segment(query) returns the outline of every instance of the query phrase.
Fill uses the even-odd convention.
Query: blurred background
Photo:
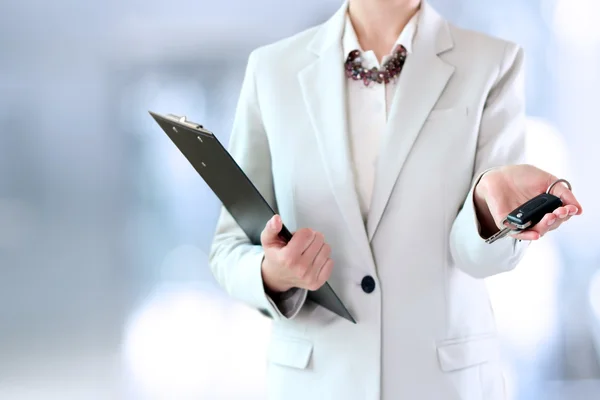
[[[148,115],[147,110],[185,115],[211,129],[226,144],[248,54],[253,49],[324,21],[342,4],[340,0],[285,1],[265,0],[78,1],[4,0],[0,2],[0,399],[263,399],[265,355],[270,323],[262,314],[227,299],[214,283],[207,265],[207,254],[220,206],[202,181]],[[488,281],[504,345],[507,377],[512,400],[600,399],[600,250],[595,228],[600,219],[597,111],[600,80],[600,1],[592,0],[430,0],[453,23],[519,42],[527,52],[528,150],[536,164],[571,181],[586,213],[534,245],[518,270]]]

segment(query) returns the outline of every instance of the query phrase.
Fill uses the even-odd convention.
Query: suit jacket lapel
[[[427,3],[423,2],[412,53],[408,55],[405,65],[399,79],[386,130],[381,143],[374,188],[367,226],[369,241],[373,238],[399,175],[417,137],[428,116],[447,84],[455,68],[441,60],[438,55],[452,47],[452,40],[446,23]]]
[[[346,4],[317,32],[309,47],[318,58],[299,72],[299,79],[307,111],[315,131],[317,143],[331,188],[348,229],[353,236],[361,254],[366,255],[365,262],[369,265],[374,266],[371,250],[360,208],[354,179],[348,138],[347,117],[346,86],[344,68],[344,57],[341,46],[341,40],[345,19]]]

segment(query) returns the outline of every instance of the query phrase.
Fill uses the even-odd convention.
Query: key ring
[[[555,186],[559,183],[565,183],[570,191],[572,191],[572,187],[570,183],[565,179],[558,179],[549,186],[546,192],[548,194],[552,194],[550,193],[554,186]]]

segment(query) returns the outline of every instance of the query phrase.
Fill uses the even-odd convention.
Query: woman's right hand
[[[314,291],[320,288],[330,277],[333,267],[333,261],[330,257],[331,253],[331,248],[325,241],[323,234],[307,228],[301,229],[295,232],[290,242],[286,244],[279,236],[282,226],[281,216],[275,215],[266,225],[261,235],[261,243],[265,253],[262,265],[262,274],[264,285],[269,291],[277,293],[284,292],[292,288],[300,288]]]

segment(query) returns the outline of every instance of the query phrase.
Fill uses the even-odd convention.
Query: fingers
[[[307,289],[312,290],[316,290],[322,286],[328,278],[331,272],[330,263],[332,266],[332,260],[330,259],[331,251],[330,246],[326,243],[323,234],[316,232],[314,238],[309,246],[301,256],[301,264],[306,267],[303,278]]]
[[[311,277],[314,283],[318,284],[319,288],[325,281],[321,282],[319,277],[323,275],[323,269],[327,263],[331,260],[331,248],[328,244],[324,243],[317,254],[312,263],[313,267],[311,272],[312,276]],[[327,276],[325,279],[328,279],[328,274]]]
[[[537,240],[539,239],[549,232],[555,230],[563,223],[568,221],[573,215],[577,215],[578,211],[577,207],[573,205],[566,206],[557,208],[554,212],[546,214],[541,221],[532,228],[510,236],[520,240]]]
[[[532,241],[539,240],[541,237],[539,233],[535,231],[529,230],[528,230],[518,233],[519,234],[509,235],[512,237],[519,240]]]
[[[556,228],[560,225],[562,218],[558,216],[554,213],[549,213],[544,216],[542,220],[532,228],[528,231],[537,232],[539,238],[543,237],[549,231]]]
[[[577,206],[573,205],[567,205],[563,208],[565,208],[568,215],[568,216],[572,216],[580,214],[580,210]]]
[[[292,255],[299,259],[310,247],[316,238],[316,232],[310,229],[305,228],[299,230],[295,233],[290,241],[286,247],[286,251]]]
[[[313,263],[316,267],[321,268],[328,260],[331,256],[331,248],[327,243],[323,243],[323,244],[318,252],[318,253],[314,259]]]
[[[302,253],[301,257],[302,261],[308,264],[312,264],[325,242],[324,236],[319,232],[313,232],[312,239]]]
[[[571,190],[570,190],[563,184],[558,184],[552,189],[551,194],[552,194],[560,198],[565,206],[571,206],[575,207],[575,214],[571,215],[579,215],[582,213],[582,209],[581,205],[576,198]]]
[[[577,207],[571,205],[567,205],[569,206],[559,207],[553,212],[546,215],[544,217],[540,223],[536,225],[533,229],[537,231],[542,236],[548,232],[556,229],[563,223],[569,220],[572,215],[576,215],[578,211]]]
[[[556,224],[558,220],[562,218],[562,212],[558,212],[554,211],[556,212],[546,214],[542,219],[533,229],[537,231],[542,235],[548,231],[552,226]]]
[[[282,249],[281,256],[281,264],[292,272],[295,277],[294,285],[303,288],[310,290],[316,290],[321,287],[330,276],[333,263],[330,258],[331,254],[331,248],[325,241],[324,235],[309,229],[301,229],[295,233],[291,241]]]
[[[316,290],[323,286],[327,280],[328,280],[331,275],[333,269],[334,263],[334,261],[330,258],[328,258],[324,265],[320,268],[319,274],[317,275],[316,280],[315,288],[310,290]]]

